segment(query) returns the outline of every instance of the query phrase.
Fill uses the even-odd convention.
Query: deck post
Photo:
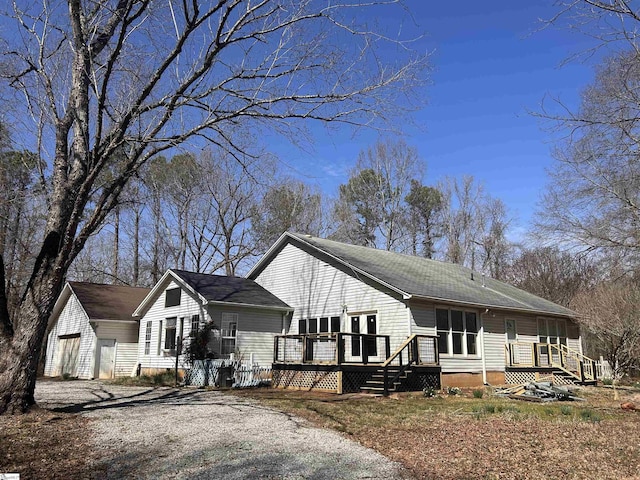
[[[538,347],[538,343],[533,343],[533,363],[536,367],[540,366],[539,363],[539,357],[538,353],[539,351]]]
[[[340,365],[344,363],[344,359],[345,355],[344,348],[345,344],[344,339],[344,335],[341,333],[336,333],[336,346],[337,364]]]
[[[385,360],[389,358],[391,354],[390,349],[390,338],[387,334],[387,336],[385,336]]]
[[[276,336],[274,336],[274,362],[278,360],[278,337]]]
[[[302,356],[301,363],[305,363],[306,361],[307,340],[308,339],[304,336],[302,336]]]
[[[383,388],[384,396],[388,396],[389,394],[388,381],[388,366],[385,366],[384,369],[383,384]]]

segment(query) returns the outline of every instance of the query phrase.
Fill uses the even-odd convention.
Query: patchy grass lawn
[[[76,415],[57,413],[35,407],[29,414],[13,416],[0,416],[0,473],[20,473],[22,479],[40,479],[44,480],[65,478],[76,479],[84,479],[95,478],[96,473],[91,471],[90,463],[95,453],[89,443],[91,434],[87,419]]]
[[[620,399],[614,400],[612,390],[590,387],[578,391],[588,402],[561,402],[535,403],[494,397],[488,392],[481,398],[474,398],[473,391],[463,391],[461,395],[440,395],[428,399],[419,394],[408,394],[390,398],[378,398],[265,389],[238,391],[234,394],[256,399],[275,408],[306,418],[315,425],[334,429],[402,464],[418,478],[439,479],[546,479],[550,478],[603,479],[640,478],[640,412],[622,410],[619,403],[632,400],[640,409],[640,394],[635,391],[620,392]]]

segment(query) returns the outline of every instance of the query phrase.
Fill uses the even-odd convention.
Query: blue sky
[[[576,62],[561,66],[564,59],[586,48],[586,40],[578,34],[556,28],[541,30],[540,18],[550,18],[556,11],[551,1],[522,2],[501,0],[489,2],[459,0],[455,2],[431,2],[416,0],[408,2],[415,20],[415,30],[427,33],[420,47],[433,51],[431,84],[424,89],[428,105],[413,115],[416,126],[405,129],[407,143],[416,147],[428,166],[424,182],[430,184],[445,176],[473,175],[485,184],[487,191],[506,202],[515,219],[511,236],[518,237],[527,229],[546,181],[545,169],[551,165],[552,135],[539,120],[527,112],[538,111],[545,95],[559,96],[569,105],[577,105],[580,90],[593,79],[592,66]],[[337,185],[346,181],[348,171],[354,165],[358,152],[374,142],[378,135],[374,132],[362,132],[355,137],[346,132],[330,135],[318,130],[316,143],[311,151],[302,152],[283,146],[276,150],[283,160],[309,175],[305,179],[320,186],[326,193],[335,195]]]

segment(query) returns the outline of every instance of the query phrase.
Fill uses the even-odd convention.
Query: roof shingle
[[[81,304],[88,316],[92,320],[123,320],[136,321],[131,317],[134,311],[151,290],[147,288],[123,286],[70,281],[69,286]]]
[[[518,310],[541,314],[551,314],[574,317],[576,312],[500,281],[479,274],[466,267],[449,263],[361,246],[356,246],[311,236],[286,232],[288,235],[325,253],[335,257],[349,265],[360,270],[406,294],[431,299],[491,307]]]
[[[191,272],[182,270],[170,269],[195,291],[208,301],[224,302],[284,309],[292,308],[274,295],[252,280],[240,277],[232,277]]]

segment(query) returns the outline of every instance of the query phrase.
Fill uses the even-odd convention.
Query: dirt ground
[[[332,428],[404,465],[415,477],[442,480],[483,479],[640,479],[640,412],[620,408],[621,403],[632,401],[640,410],[640,395],[637,390],[620,391],[616,400],[611,389],[588,387],[577,392],[586,398],[586,402],[533,403],[493,397],[487,391],[480,400],[469,390],[457,396],[440,394],[435,398],[426,398],[415,393],[391,398],[336,397],[278,390],[259,390],[238,392],[305,418],[317,425]]]
[[[238,401],[217,392],[185,392],[174,389],[139,391],[140,387],[96,387],[89,393],[108,396],[83,404],[68,400],[71,386],[83,382],[71,382],[56,390],[48,405],[56,410],[36,409],[26,416],[0,417],[0,472],[19,472],[27,479],[154,478],[139,471],[131,478],[125,470],[117,470],[119,477],[109,476],[110,459],[117,461],[120,450],[130,452],[139,441],[143,451],[148,451],[168,445],[174,450],[187,441],[194,443],[194,425],[212,423],[208,439],[198,437],[196,443],[219,441],[219,421],[235,411],[241,419],[256,414],[259,421],[280,418],[293,426],[283,436],[310,440],[309,455],[326,446],[313,429],[305,430],[295,418],[301,417],[319,427],[340,432],[344,437],[373,449],[405,467],[407,471],[395,470],[394,476],[447,480],[478,479],[640,479],[640,411],[621,409],[621,403],[632,402],[640,410],[640,390],[621,390],[616,400],[611,389],[588,387],[578,392],[587,402],[532,403],[494,397],[486,390],[481,398],[475,398],[471,389],[454,396],[442,393],[432,399],[413,393],[381,399],[358,395],[338,395],[265,389],[233,391]],[[277,470],[263,471],[264,461],[250,471],[234,460],[214,458],[221,448],[212,444],[212,452],[197,459],[212,473],[224,468],[228,478],[280,478]],[[348,463],[334,463],[335,468],[318,470],[327,454],[319,453],[312,470],[296,470],[288,478],[305,478],[320,471],[328,478],[343,478],[349,471]],[[146,431],[142,423],[131,426],[126,415],[134,415],[138,422],[156,421],[164,425],[173,420],[179,428],[169,436],[157,436],[158,426],[147,429],[155,438],[137,437]],[[187,472],[160,469],[148,462],[150,476],[161,470],[161,478],[197,478]],[[239,450],[246,455],[249,447],[245,440],[236,439],[224,446],[226,454]],[[166,413],[184,411],[192,415],[193,428]],[[247,399],[286,413],[286,417],[246,404]],[[96,449],[96,435],[108,436],[110,445]],[[249,437],[266,428],[264,424],[246,430]],[[173,456],[155,459],[163,464],[177,464]],[[117,407],[118,396],[125,399],[125,408]],[[274,444],[275,440],[267,433],[266,443]],[[161,409],[165,416],[160,417],[151,409]],[[147,395],[154,396],[152,401],[144,400]],[[123,445],[113,445],[119,437]]]

